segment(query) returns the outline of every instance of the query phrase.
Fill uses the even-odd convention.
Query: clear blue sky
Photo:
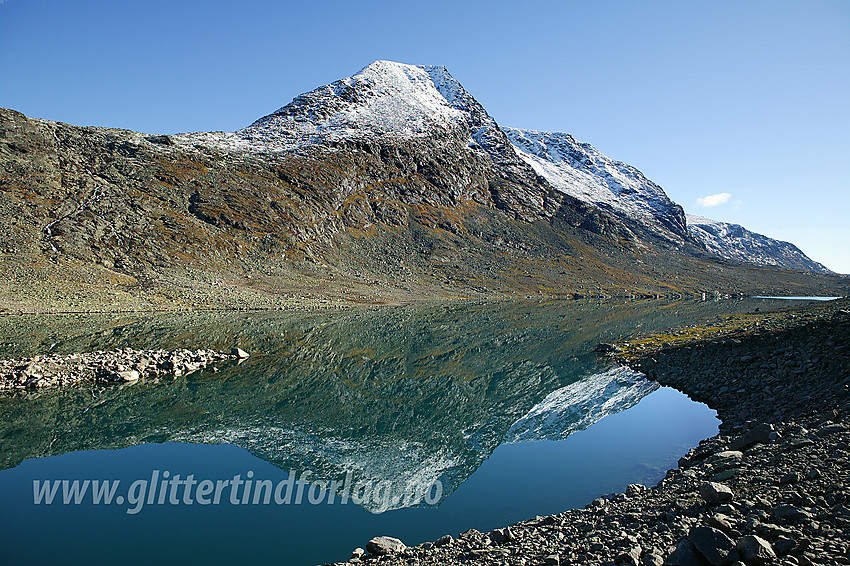
[[[104,0],[0,0],[0,104],[33,116],[82,125],[100,125],[163,133],[206,130],[235,130],[289,102],[296,95],[355,72],[378,58],[417,64],[444,64],[502,125],[569,132],[613,157],[637,166],[689,212],[741,224],[753,230],[791,242],[835,271],[850,272],[850,1],[731,1],[693,2],[535,1],[327,2]],[[729,193],[727,202],[711,207],[698,205],[699,197]]]

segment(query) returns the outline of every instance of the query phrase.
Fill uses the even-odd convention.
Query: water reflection
[[[200,372],[179,380],[120,387],[77,387],[17,395],[0,400],[0,466],[9,468],[29,458],[90,449],[118,448],[152,442],[227,443],[239,446],[282,469],[309,470],[317,477],[332,479],[352,473],[355,481],[391,482],[396,509],[413,501],[425,506],[424,491],[439,479],[444,489],[436,505],[451,494],[501,443],[560,438],[633,405],[655,387],[628,370],[611,371],[591,353],[595,343],[692,320],[702,320],[741,308],[741,304],[693,303],[636,303],[514,302],[389,308],[331,313],[204,313],[164,316],[63,316],[34,318],[5,328],[6,356],[52,351],[67,352],[117,348],[242,347],[253,354],[244,364],[223,366],[218,373]],[[372,512],[386,509],[365,503]]]
[[[650,384],[638,374],[600,362],[592,352],[597,343],[688,322],[699,322],[755,307],[744,303],[643,303],[509,302],[500,304],[416,306],[331,313],[205,313],[162,315],[0,317],[2,357],[20,357],[48,351],[71,352],[119,348],[229,348],[235,344],[252,353],[249,360],[173,380],[124,386],[70,387],[0,397],[0,469],[0,497],[7,512],[0,515],[0,541],[14,563],[51,564],[76,552],[88,562],[122,557],[128,565],[180,559],[186,565],[243,562],[305,564],[346,559],[350,550],[377,534],[392,534],[411,544],[472,528],[487,530],[539,514],[558,512],[634,482],[655,483],[686,449],[717,431],[713,412],[676,392]],[[381,497],[343,505],[147,505],[137,514],[127,514],[128,505],[33,505],[32,480],[117,478],[125,485],[152,476],[154,469],[213,481],[253,472],[256,480],[287,481],[289,470],[317,479],[391,485]],[[427,488],[438,481],[443,491],[426,499]],[[99,533],[98,545],[90,545],[91,532]]]

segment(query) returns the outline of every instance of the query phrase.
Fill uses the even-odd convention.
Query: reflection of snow
[[[429,506],[428,493],[447,471],[464,465],[460,457],[448,453],[430,452],[421,443],[390,437],[369,438],[360,440],[335,438],[297,430],[259,424],[250,426],[232,427],[210,430],[182,432],[171,439],[178,442],[213,444],[230,444],[244,448],[253,454],[286,470],[292,469],[299,478],[305,469],[312,471],[310,482],[318,480],[330,483],[335,480],[341,483],[349,476],[348,485],[357,484],[380,496],[355,502],[374,513],[411,506]],[[442,485],[440,501],[457,486],[448,489]]]
[[[539,440],[557,440],[565,438],[575,431],[583,430],[607,416],[624,410],[636,404],[639,400],[659,387],[657,383],[647,380],[643,374],[625,367],[618,367],[605,372],[588,377],[553,392],[535,406],[524,416],[512,425],[505,437],[505,443]]]
[[[305,470],[311,470],[310,481],[341,482],[348,477],[348,484],[370,485],[370,490],[381,497],[368,497],[355,503],[374,513],[403,508],[437,505],[473,473],[496,447],[498,435],[481,445],[473,441],[474,433],[459,451],[447,444],[433,443],[427,444],[390,435],[379,435],[361,438],[339,438],[330,430],[309,431],[258,423],[234,423],[226,427],[185,431],[171,437],[172,441],[211,444],[226,443],[239,446],[285,470],[293,470],[299,476]],[[512,425],[505,438],[505,442],[564,438],[574,431],[586,428],[605,416],[627,409],[659,386],[645,379],[643,375],[625,368],[616,368],[604,373],[591,376],[553,392]],[[425,497],[438,482],[441,489],[435,500]],[[477,433],[491,425],[480,423]]]

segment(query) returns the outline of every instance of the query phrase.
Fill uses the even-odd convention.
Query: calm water
[[[515,303],[389,308],[340,313],[237,313],[154,316],[3,318],[0,336],[4,357],[125,347],[241,347],[253,354],[245,363],[221,365],[219,373],[201,372],[177,380],[120,387],[76,387],[0,398],[0,544],[5,562],[37,564],[102,562],[119,557],[124,564],[176,563],[193,564],[245,563],[313,564],[347,559],[351,549],[382,533],[412,544],[473,528],[483,531],[537,515],[563,511],[634,483],[655,484],[685,451],[718,429],[713,411],[630,371],[610,367],[590,353],[595,344],[688,322],[706,322],[725,314],[766,307],[764,300],[709,303]],[[282,487],[280,503],[250,494],[223,492],[219,504],[201,505],[196,492],[171,492],[162,482],[165,474],[212,485],[235,477]],[[79,504],[63,504],[61,486],[52,504],[34,504],[33,480],[119,480],[112,504],[93,504],[90,491]],[[297,485],[285,483],[304,477],[301,503],[294,502]]]
[[[843,297],[829,296],[752,296],[753,299],[784,300],[798,300],[821,301],[829,301],[839,299]]]

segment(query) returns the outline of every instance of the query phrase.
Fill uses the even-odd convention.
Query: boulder
[[[249,354],[243,350],[237,347],[233,347],[231,350],[231,356],[241,359],[245,359],[249,357]]]
[[[808,520],[812,518],[812,515],[808,512],[790,504],[776,505],[772,510],[773,516],[781,520],[792,522],[800,522]]]
[[[774,430],[772,424],[762,424],[757,425],[750,429],[730,443],[729,448],[732,451],[742,451],[760,443],[766,443],[770,441],[770,435]]]
[[[708,526],[698,526],[691,529],[687,538],[701,555],[711,564],[715,566],[726,566],[731,564],[737,557],[733,552],[735,549],[735,544],[726,534],[719,530]]]
[[[769,542],[755,535],[748,535],[741,538],[737,544],[737,550],[742,560],[749,565],[760,566],[771,562],[777,557]]]
[[[627,565],[640,566],[641,562],[641,557],[643,553],[643,548],[639,545],[634,545],[629,550],[618,555],[615,559],[615,564],[623,564]]]
[[[451,535],[444,535],[436,540],[433,544],[438,547],[448,546],[452,544],[454,540]]]
[[[724,484],[715,482],[705,482],[699,486],[699,495],[710,505],[717,505],[731,501],[733,498],[733,493],[731,489]]]
[[[116,380],[127,382],[137,381],[140,377],[139,371],[134,370],[128,370],[124,371],[120,371],[115,373]]]
[[[366,550],[371,554],[376,556],[390,554],[394,554],[405,550],[406,546],[403,542],[395,538],[387,536],[381,536],[371,539],[366,546]]]
[[[709,564],[688,539],[683,539],[677,546],[677,547],[664,561],[664,566],[708,566]]]

